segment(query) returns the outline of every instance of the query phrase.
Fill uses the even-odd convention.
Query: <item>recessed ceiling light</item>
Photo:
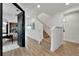
[[[40,8],[40,5],[37,5],[37,8]]]
[[[71,3],[66,3],[64,4],[69,5]]]

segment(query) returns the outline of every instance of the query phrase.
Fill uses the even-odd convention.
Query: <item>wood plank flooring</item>
[[[40,43],[42,44],[38,44],[38,42],[30,38],[29,37],[26,41],[26,47],[24,48],[18,48],[14,50],[3,53],[4,56],[79,56],[79,51],[78,47],[79,49],[79,44],[71,43],[72,42],[67,42],[65,41],[61,47],[54,52],[51,52],[50,49],[50,38],[46,38]]]

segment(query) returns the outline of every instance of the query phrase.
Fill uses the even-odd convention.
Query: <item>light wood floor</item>
[[[32,39],[28,38],[26,42],[26,47],[24,48],[18,48],[14,50],[3,53],[4,56],[79,56],[79,48],[78,50],[79,44],[71,43],[72,42],[67,42],[65,41],[61,47],[54,52],[51,52],[50,49],[50,38],[48,38],[44,39],[40,45],[39,46],[38,42]]]

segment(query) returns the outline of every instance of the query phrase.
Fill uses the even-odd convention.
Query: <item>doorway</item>
[[[14,32],[14,31],[17,32],[18,35],[17,35],[18,38],[17,38],[17,43],[19,47],[25,47],[25,18],[24,17],[25,17],[25,13],[24,10],[17,4],[16,3],[12,3],[13,6],[18,9],[16,11],[18,11],[19,10],[20,12],[18,14],[15,15],[17,16],[17,23],[15,24],[15,23],[8,23],[8,22],[6,22],[6,28],[8,30],[4,31],[4,32],[6,32],[7,36],[5,37],[12,39],[11,41],[12,41],[12,45],[14,42],[13,42],[13,35],[8,35],[9,34],[9,32]],[[0,4],[0,8],[1,10],[0,10],[0,14],[1,16],[0,16],[0,21],[1,23],[0,23],[0,28],[1,30],[0,30],[0,54],[2,56],[3,55],[3,42],[2,41],[3,41],[3,31],[2,28],[3,28],[3,17],[2,16],[3,13],[2,13],[2,10],[3,8],[2,8],[3,6],[2,6],[3,4],[2,3]],[[13,26],[13,28],[10,28],[11,30],[9,30],[8,26],[11,27]],[[17,27],[16,30],[15,29],[12,29],[15,28],[14,25]],[[10,3],[7,3],[7,4],[10,4]],[[9,25],[10,24],[10,26]],[[10,11],[9,11],[10,12]],[[12,25],[12,26],[11,25]]]

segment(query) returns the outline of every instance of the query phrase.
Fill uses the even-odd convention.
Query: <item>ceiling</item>
[[[35,15],[39,15],[41,13],[46,13],[50,15],[53,15],[60,12],[70,10],[68,9],[79,8],[79,3],[71,3],[68,5],[67,5],[64,3],[20,3],[19,4],[21,7],[22,8],[24,9],[26,13]],[[4,3],[3,6],[3,15],[13,15],[14,16],[15,15],[16,17],[17,11],[18,9],[13,5],[10,3]],[[37,5],[39,4],[40,6],[40,8],[37,8]]]
[[[79,3],[71,3],[68,5],[67,5],[64,3],[22,3],[18,3],[20,7],[24,9],[27,17],[30,17],[27,15],[33,16],[37,16],[41,14],[41,13],[45,13],[50,16],[51,16],[57,13],[64,12],[69,10],[70,12],[72,9],[76,9],[76,7],[78,11],[79,9]],[[15,6],[10,3],[4,3],[3,6],[3,18],[11,18],[11,19],[15,18],[18,12],[16,11],[18,10]],[[37,8],[37,5],[39,4],[40,6],[40,8]],[[20,11],[19,10],[19,12],[20,12]]]
[[[3,13],[4,15],[8,14],[9,15],[16,15],[17,13],[17,9],[13,4],[9,3],[4,3],[3,6]]]
[[[8,21],[14,21],[12,22],[16,21],[15,22],[17,21],[16,18],[17,13],[21,11],[19,10],[20,11],[16,11],[18,10],[13,4],[9,3],[3,3],[3,21],[7,22]]]
[[[79,8],[79,3],[71,3],[68,5],[64,4],[66,3],[21,3],[19,5],[24,9],[27,14],[28,12],[32,14],[36,14],[37,15],[41,13],[46,13],[50,15],[53,15],[60,12],[70,10],[68,9]],[[37,8],[37,5],[39,4],[40,6],[40,8]]]
[[[63,15],[64,15],[71,12],[71,13],[75,11],[78,11],[79,10],[79,3],[71,3],[69,5],[66,5],[65,3],[19,3],[19,5],[21,6],[21,8],[23,8],[25,10],[25,13],[26,13],[26,23],[30,23],[31,21],[30,19],[33,18],[35,16],[38,19],[39,19],[40,21],[43,22],[44,24],[47,25],[48,27],[51,28],[52,26],[55,25],[55,22],[60,22],[58,24],[62,22]],[[37,5],[40,5],[40,8],[37,8]],[[30,18],[30,19],[27,19],[27,18]],[[60,14],[62,14],[62,16]],[[30,18],[30,17],[32,17]],[[60,16],[59,16],[60,15]],[[59,19],[58,18],[59,18]],[[50,21],[49,21],[50,20]],[[61,21],[60,21],[61,20]]]

